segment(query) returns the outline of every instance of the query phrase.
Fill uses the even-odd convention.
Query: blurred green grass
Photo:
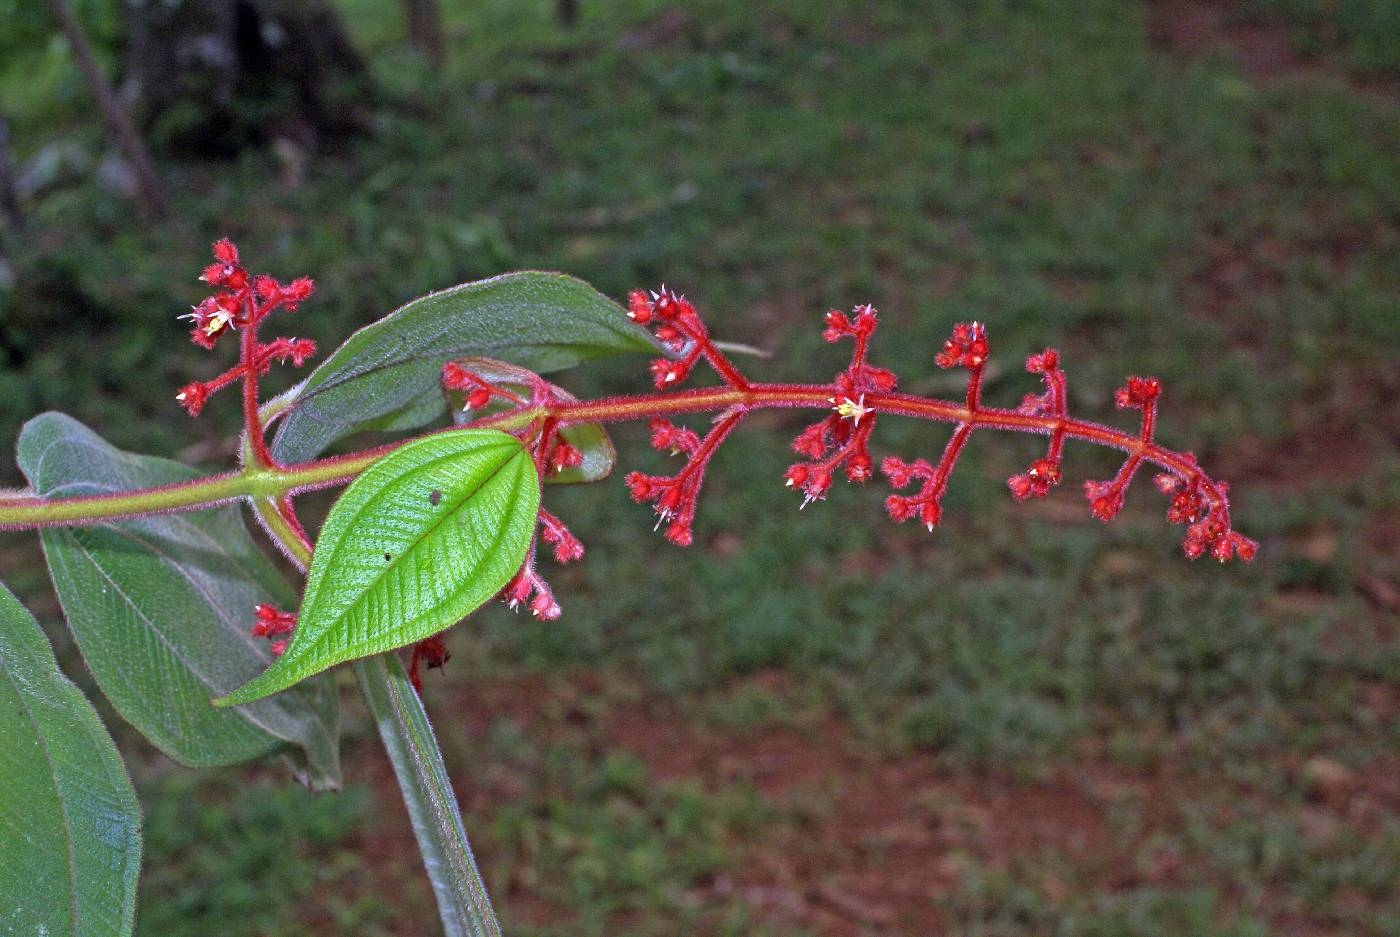
[[[660,548],[619,482],[549,494],[590,550],[582,565],[552,572],[566,618],[544,625],[491,607],[452,634],[455,659],[427,690],[482,860],[512,934],[918,933],[1115,935],[1400,934],[1395,587],[1400,570],[1400,99],[1384,4],[1247,3],[1233,14],[1285,33],[1309,67],[1252,76],[1227,46],[1175,51],[1148,40],[1162,8],[1123,3],[728,2],[587,4],[578,30],[560,31],[548,3],[490,0],[450,10],[450,65],[436,76],[405,51],[396,3],[342,0],[340,6],[387,93],[368,138],[343,141],[294,185],[271,150],[216,164],[164,162],[180,210],[166,226],[135,225],[127,203],[79,179],[35,198],[0,306],[9,364],[0,376],[0,437],[43,408],[63,408],[126,447],[211,459],[237,422],[230,407],[191,423],[173,406],[172,389],[215,365],[178,339],[173,315],[200,295],[194,276],[209,241],[225,233],[274,275],[314,274],[320,290],[295,325],[327,347],[405,299],[459,281],[524,266],[568,270],[613,295],[665,280],[701,303],[719,335],[773,350],[752,372],[808,380],[844,363],[816,337],[822,311],[869,300],[884,314],[875,354],[919,392],[957,393],[931,366],[931,353],[958,319],[987,321],[998,363],[987,395],[1008,404],[1031,385],[1018,360],[1049,342],[1065,351],[1074,409],[1112,421],[1110,393],[1124,374],[1151,371],[1167,386],[1161,433],[1236,484],[1238,523],[1265,543],[1254,567],[1187,565],[1145,485],[1109,528],[1088,520],[1074,486],[1113,470],[1112,456],[1072,447],[1066,487],[1042,505],[1010,505],[1002,481],[1036,452],[1035,440],[975,438],[947,500],[949,522],[934,536],[884,522],[878,492],[843,489],[799,515],[780,485],[793,419],[758,419],[716,459],[691,551]],[[140,933],[426,933],[435,925],[396,803],[363,725],[352,725],[353,792],[324,799],[281,788],[263,771],[193,775],[160,762],[129,737],[151,830]],[[37,95],[15,69],[1,74],[21,159],[32,159],[55,133],[92,154],[100,141],[75,76],[51,67]],[[577,392],[623,391],[644,381],[641,362],[607,364],[563,378]],[[943,431],[889,422],[878,433],[882,450],[931,456]],[[43,585],[24,542],[5,540],[6,580],[34,595]],[[620,429],[623,465],[660,469],[639,431]],[[1002,840],[1047,797],[1045,838]],[[1009,813],[983,801],[1004,789]],[[1087,851],[1075,837],[1103,826]]]

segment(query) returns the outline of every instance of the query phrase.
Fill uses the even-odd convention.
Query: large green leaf
[[[139,804],[115,746],[91,705],[58,668],[52,649],[36,621],[9,591],[0,584],[0,858],[0,933],[57,937],[120,937],[131,933],[141,852]]]
[[[558,433],[559,437],[580,451],[583,461],[576,467],[547,473],[541,480],[549,484],[571,484],[596,482],[606,478],[616,465],[617,455],[615,447],[603,426],[597,423],[577,423],[563,427]],[[538,376],[527,369],[485,357],[468,357],[456,361],[459,365],[491,384],[508,390],[526,400],[530,398],[532,379],[538,380]],[[495,398],[481,410],[464,409],[467,393],[460,390],[449,390],[444,393],[455,424],[462,424],[506,410],[515,404]],[[563,401],[577,401],[574,396],[555,385],[551,385],[554,396]]]
[[[249,537],[238,507],[228,506],[194,513],[160,516],[83,528],[58,528],[41,531],[41,540],[60,602],[89,670],[118,711],[158,747],[183,764],[208,767],[242,761],[287,747],[314,787],[339,785],[338,706],[331,683],[318,680],[276,699],[233,710],[216,710],[209,701],[258,675],[272,659],[266,643],[251,636],[254,607],[263,602],[294,608],[296,594]],[[101,494],[184,481],[198,474],[177,462],[119,451],[71,417],[49,412],[30,421],[21,432],[17,459],[36,493],[47,496]]]
[[[361,429],[413,429],[444,413],[439,386],[441,365],[450,358],[471,354],[509,360],[539,373],[565,368],[595,357],[628,352],[657,353],[659,349],[648,332],[632,323],[619,306],[582,281],[561,274],[526,271],[461,285],[413,300],[386,317],[359,330],[316,369],[294,393],[272,447],[275,456],[286,463],[312,459],[337,439]]]
[[[425,436],[400,447],[359,475],[336,502],[323,525],[312,559],[297,627],[284,654],[259,678],[216,703],[222,706],[243,703],[273,694],[331,666],[413,643],[453,625],[499,592],[521,566],[534,531],[540,498],[539,479],[532,459],[517,439],[495,430],[464,429]]]

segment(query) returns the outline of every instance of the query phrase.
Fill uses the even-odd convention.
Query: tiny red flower
[[[985,365],[989,350],[984,326],[977,322],[956,324],[951,336],[945,343],[942,349],[935,357],[935,363],[941,368],[947,369],[960,366],[972,370],[979,369]]]
[[[1141,409],[1154,401],[1160,396],[1161,390],[1160,382],[1155,378],[1129,377],[1124,387],[1118,389],[1115,394],[1115,404],[1120,409]]]
[[[629,295],[628,314],[630,319],[644,326],[652,321],[653,305],[645,290],[635,289]]]
[[[191,417],[197,417],[201,412],[209,396],[209,392],[205,384],[198,382],[193,382],[182,387],[175,398]]]
[[[1123,486],[1116,482],[1086,481],[1084,485],[1085,496],[1089,500],[1092,515],[1105,523],[1115,517],[1120,511],[1124,502]]]

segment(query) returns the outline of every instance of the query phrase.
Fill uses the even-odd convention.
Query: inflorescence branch
[[[625,481],[635,501],[652,503],[665,538],[682,547],[692,543],[698,499],[707,468],[716,451],[751,411],[768,408],[816,408],[828,412],[796,436],[792,448],[804,458],[787,469],[784,484],[803,493],[801,507],[826,498],[838,471],[857,484],[873,477],[870,440],[880,415],[895,415],[953,423],[953,432],[936,465],[887,456],[879,468],[897,492],[920,482],[914,493],[889,495],[885,508],[897,523],[915,518],[931,531],[942,521],[941,502],[958,459],[976,428],[1041,433],[1050,437],[1046,454],[1007,482],[1015,500],[1043,497],[1061,481],[1064,443],[1074,438],[1122,450],[1126,461],[1111,480],[1084,482],[1091,515],[1107,522],[1120,511],[1128,485],[1145,463],[1160,467],[1154,486],[1170,499],[1167,519],[1187,527],[1182,546],[1187,557],[1253,560],[1259,545],[1231,527],[1227,485],[1206,475],[1191,453],[1166,450],[1153,440],[1161,386],[1155,378],[1130,377],[1114,396],[1118,407],[1142,412],[1136,434],[1070,417],[1059,353],[1049,348],[1026,358],[1026,371],[1040,375],[1045,388],[1011,409],[984,406],[980,395],[990,347],[981,323],[959,323],[933,360],[940,368],[965,368],[968,382],[962,403],[898,393],[895,373],[867,362],[879,316],[869,305],[825,314],[825,341],[852,340],[851,362],[827,384],[751,383],[719,349],[691,301],[665,288],[630,293],[627,316],[648,329],[671,356],[650,363],[656,394],[579,401],[543,378],[515,367],[500,371],[448,361],[441,370],[443,387],[464,393],[467,411],[478,411],[469,426],[494,427],[516,435],[531,454],[540,477],[582,465],[584,455],[560,433],[575,424],[647,419],[653,447],[686,460],[673,476],[628,473]],[[284,285],[267,276],[249,277],[230,241],[221,240],[201,278],[219,290],[183,317],[193,320],[192,341],[210,349],[225,332],[241,331],[239,364],[210,381],[188,384],[176,397],[191,415],[198,415],[211,395],[241,378],[247,449],[254,463],[243,471],[140,492],[45,501],[31,496],[0,498],[0,529],[75,523],[206,506],[260,493],[308,558],[311,542],[294,513],[295,494],[346,482],[397,445],[285,467],[269,454],[258,413],[257,380],[276,361],[300,366],[315,352],[312,342],[285,337],[261,344],[256,333],[261,322],[277,308],[292,313],[314,290],[305,277]],[[539,543],[546,543],[560,564],[582,559],[584,547],[557,516],[542,506],[527,558],[500,596],[513,608],[525,606],[537,617],[551,621],[562,614],[554,593],[536,569]],[[255,609],[254,634],[272,639],[276,654],[295,625],[295,615],[265,605]],[[415,646],[410,670],[416,687],[420,665],[441,666],[448,654],[437,636]],[[719,378],[720,386],[679,390],[702,359]],[[670,415],[715,412],[705,435],[670,422]],[[262,470],[255,490],[249,470]]]
[[[274,361],[299,367],[315,354],[316,346],[311,340],[281,337],[265,344],[257,341],[258,326],[277,308],[292,314],[315,291],[312,279],[302,277],[284,285],[268,275],[250,276],[240,260],[237,248],[226,238],[213,244],[214,263],[204,269],[200,278],[218,291],[194,306],[190,312],[180,318],[192,321],[191,340],[200,347],[211,351],[223,335],[233,331],[240,332],[240,363],[210,381],[187,383],[175,397],[191,416],[199,416],[211,395],[239,379],[243,381],[243,416],[250,452],[260,468],[276,465],[265,442],[264,428],[258,414],[258,378],[269,371]]]

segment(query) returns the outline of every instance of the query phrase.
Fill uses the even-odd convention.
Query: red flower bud
[[[224,264],[237,264],[239,261],[239,255],[236,246],[227,238],[223,238],[213,243],[212,250],[215,259]]]
[[[561,617],[562,611],[552,594],[547,591],[538,591],[529,604],[531,613],[537,618],[548,621],[556,620]]]
[[[1141,409],[1155,400],[1160,396],[1161,388],[1160,382],[1155,378],[1129,377],[1125,386],[1117,390],[1115,394],[1116,406],[1120,409]]]
[[[556,471],[578,467],[583,461],[583,455],[580,450],[566,442],[561,441],[554,447],[549,456],[549,461]]]
[[[652,320],[653,306],[645,291],[637,288],[629,293],[628,315],[632,320],[642,325],[648,324]]]
[[[686,547],[691,545],[693,541],[693,533],[689,521],[677,520],[667,527],[665,535],[668,540],[677,546]]]
[[[207,385],[197,382],[193,382],[182,387],[175,398],[188,413],[194,418],[199,415],[208,399],[209,393]]]

